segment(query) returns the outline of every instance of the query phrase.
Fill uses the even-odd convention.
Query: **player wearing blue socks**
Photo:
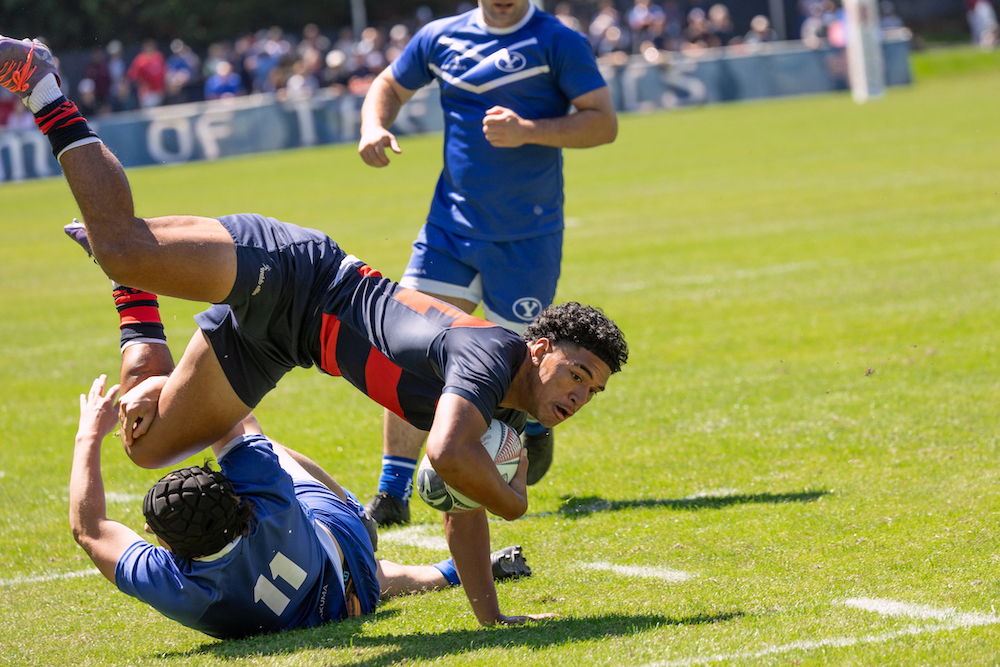
[[[436,80],[440,86],[445,121],[444,164],[425,224],[420,231],[401,284],[430,294],[470,314],[481,301],[486,319],[519,333],[554,299],[560,270],[563,230],[563,185],[561,148],[598,146],[616,138],[617,122],[610,94],[585,38],[525,0],[480,0],[478,8],[461,15],[431,22],[416,33],[399,58],[376,78],[364,101],[359,152],[365,163],[379,168],[388,165],[387,150],[402,152],[389,128],[401,107],[418,89]],[[416,461],[425,435],[386,412],[383,451],[386,457],[378,495],[366,506],[381,526],[409,521],[406,492],[392,482],[406,464]],[[528,485],[539,481],[552,463],[553,443],[551,428],[530,420],[522,437],[529,456]]]

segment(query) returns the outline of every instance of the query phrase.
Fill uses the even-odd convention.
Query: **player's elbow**
[[[616,114],[612,111],[609,116],[606,116],[598,134],[599,142],[595,145],[601,145],[611,143],[617,138],[618,130],[618,123]]]

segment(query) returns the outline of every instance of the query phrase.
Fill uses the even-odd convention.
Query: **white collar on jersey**
[[[484,19],[481,8],[477,8],[475,19],[478,26],[482,28],[487,32],[491,34],[504,35],[510,34],[522,28],[533,16],[536,10],[535,6],[533,2],[529,2],[528,10],[523,18],[517,24],[504,28],[494,27],[487,24]]]
[[[216,553],[200,557],[193,558],[193,560],[201,562],[212,562],[220,559],[228,554],[238,545],[243,536],[239,536]]]

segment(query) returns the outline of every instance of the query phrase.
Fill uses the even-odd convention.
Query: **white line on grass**
[[[859,598],[852,598],[844,601],[845,605],[887,616],[903,616],[921,619],[952,622],[964,627],[996,624],[1000,624],[1000,616],[993,614],[986,614],[966,613],[948,608],[941,609],[925,605],[911,604],[885,599]]]
[[[90,569],[74,572],[55,574],[30,576],[26,577],[19,577],[11,579],[0,579],[0,587],[14,586],[32,583],[46,582],[63,579],[69,579],[100,574],[96,568],[90,568]]]
[[[429,526],[418,525],[405,528],[387,531],[379,534],[379,541],[388,544],[394,544],[429,549],[448,550],[447,540],[440,534],[431,535],[427,533],[433,528]]]
[[[887,616],[916,618],[925,620],[948,621],[944,623],[913,626],[899,630],[879,634],[854,637],[841,637],[818,640],[793,642],[788,644],[765,647],[755,651],[708,655],[677,660],[649,663],[643,667],[689,667],[717,662],[751,659],[798,651],[805,652],[828,648],[840,648],[858,645],[884,643],[903,637],[953,630],[976,626],[1000,624],[1000,616],[993,614],[962,613],[949,608],[941,609],[923,605],[910,604],[886,599],[860,598],[845,599],[842,604]]]
[[[607,562],[595,562],[591,563],[581,563],[582,567],[594,570],[603,571],[610,571],[616,574],[633,577],[654,578],[675,583],[682,582],[692,578],[691,574],[681,571],[663,568],[628,566],[615,565]]]

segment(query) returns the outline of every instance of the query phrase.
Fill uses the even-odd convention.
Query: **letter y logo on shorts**
[[[542,309],[542,304],[539,299],[531,297],[525,297],[518,300],[513,304],[512,309],[515,315],[520,319],[526,322],[530,322],[535,319]]]

